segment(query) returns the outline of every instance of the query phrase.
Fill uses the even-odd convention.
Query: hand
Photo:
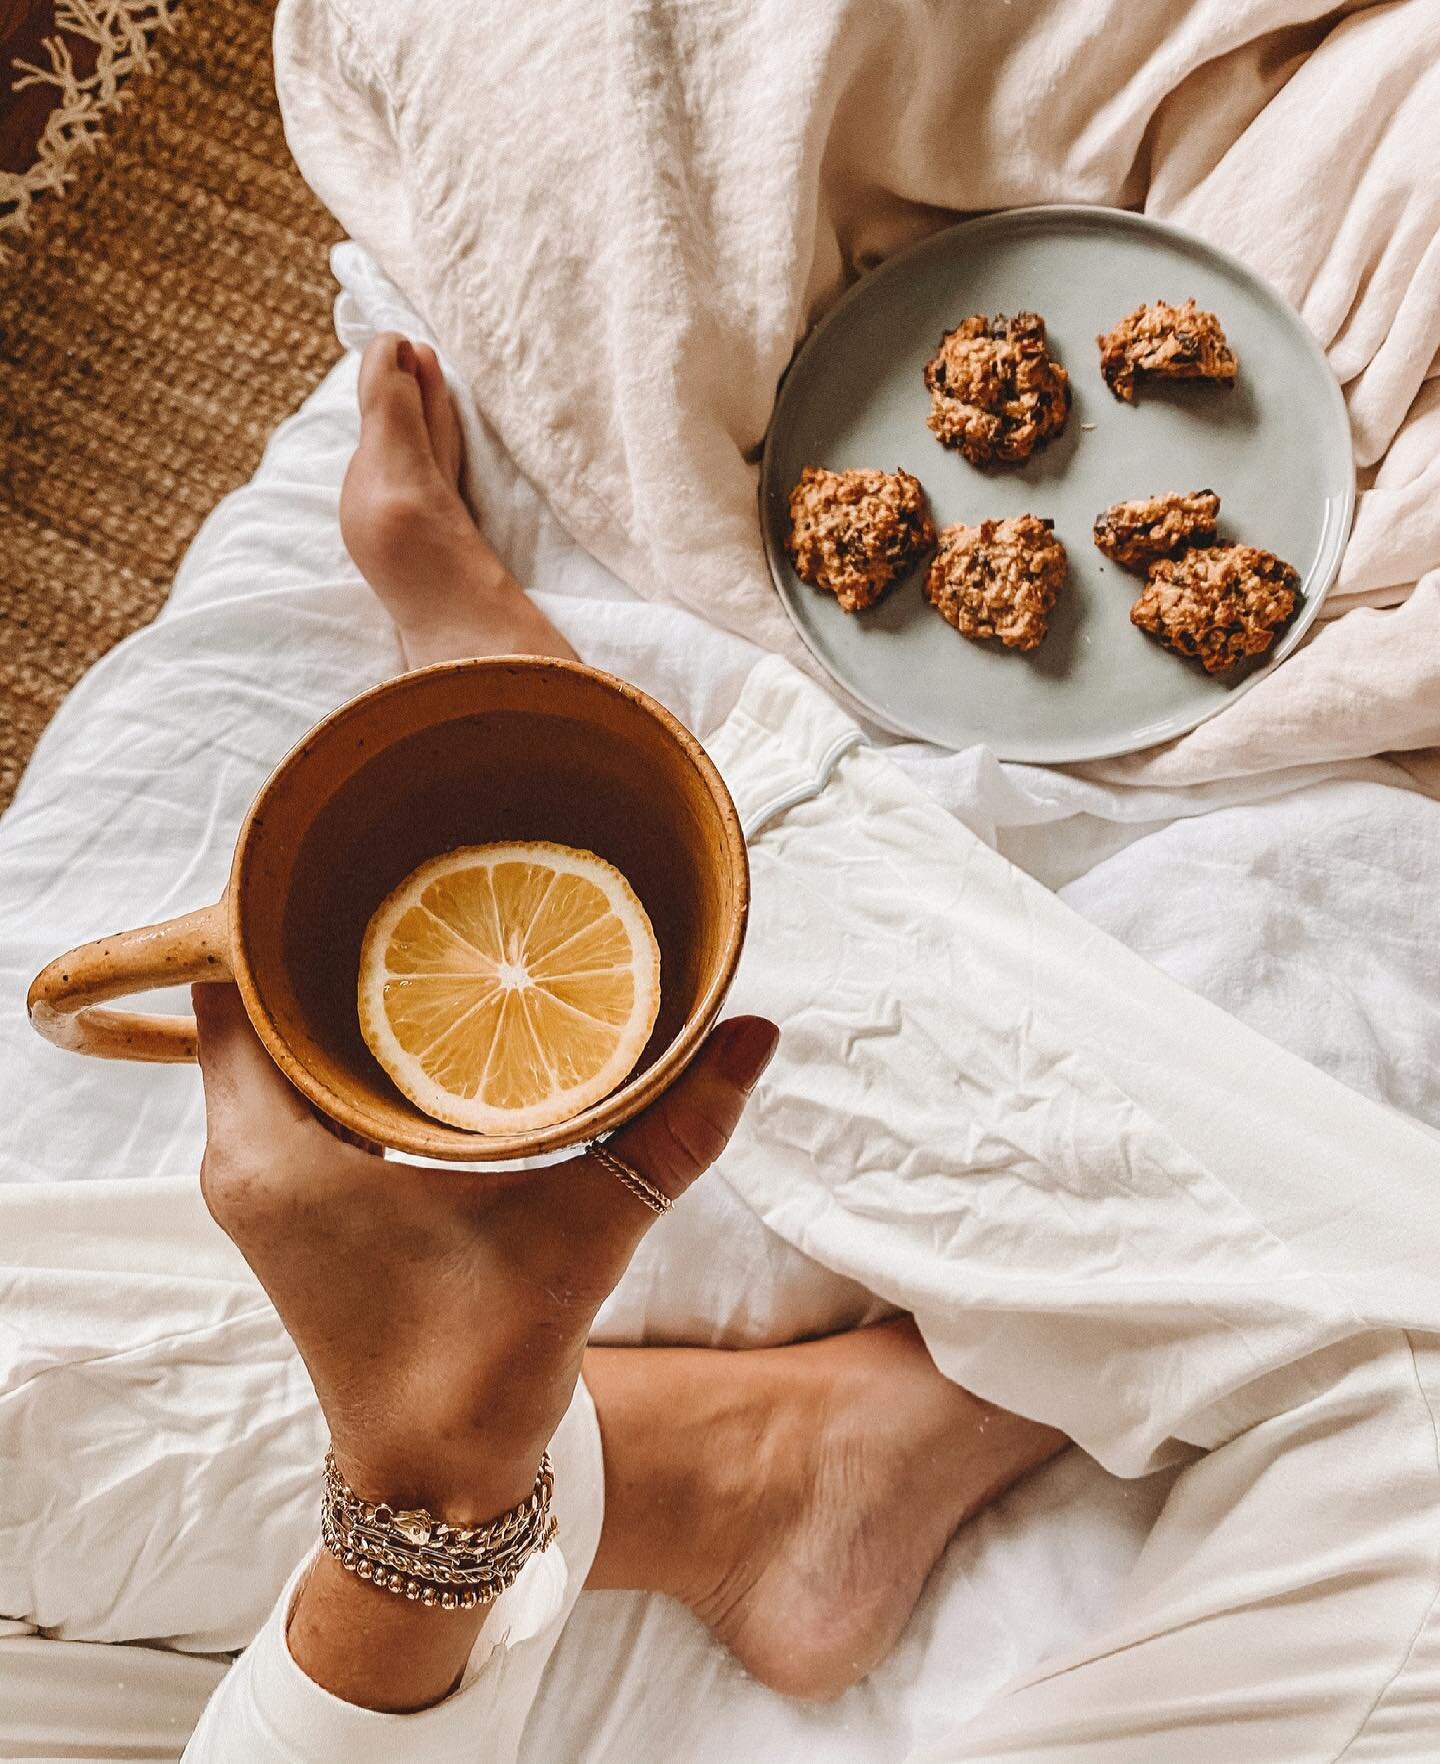
[[[422,1168],[388,1160],[327,1130],[275,1067],[255,1035],[234,986],[211,984],[194,988],[209,1134],[201,1178],[209,1211],[245,1255],[303,1356],[329,1427],[339,1468],[359,1495],[396,1504],[423,1505],[457,1523],[491,1518],[528,1496],[541,1454],[571,1402],[594,1313],[620,1277],[655,1216],[611,1175],[582,1154],[541,1172],[492,1174]],[[740,1017],[717,1028],[679,1083],[615,1138],[615,1149],[667,1195],[678,1198],[722,1152],[779,1036],[772,1023]]]

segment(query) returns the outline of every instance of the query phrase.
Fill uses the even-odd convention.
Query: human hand
[[[496,1174],[418,1167],[392,1161],[328,1132],[264,1052],[232,984],[194,987],[209,1136],[200,1180],[211,1214],[236,1243],[265,1289],[305,1361],[331,1433],[336,1463],[363,1498],[425,1507],[458,1524],[491,1518],[528,1496],[540,1457],[571,1401],[592,1319],[656,1216],[584,1154],[542,1171]],[[614,1149],[670,1198],[679,1197],[722,1152],[779,1036],[773,1024],[757,1017],[721,1024],[678,1084],[615,1137]]]

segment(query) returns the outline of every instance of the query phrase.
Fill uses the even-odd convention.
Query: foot
[[[832,1698],[862,1678],[892,1651],[942,1550],[961,1524],[1068,1442],[1058,1433],[982,1403],[938,1373],[910,1319],[796,1346],[747,1352],[591,1350],[585,1369],[606,1442],[606,1528],[590,1585],[643,1586],[680,1596],[759,1681],[793,1698]],[[627,1404],[645,1405],[631,1459]],[[640,1394],[626,1387],[640,1377],[648,1388]]]
[[[382,332],[365,349],[359,377],[360,440],[345,477],[340,502],[341,533],[350,555],[395,621],[408,667],[475,655],[534,654],[573,658],[573,651],[521,589],[470,514],[458,489],[464,450],[458,417],[434,350]]]

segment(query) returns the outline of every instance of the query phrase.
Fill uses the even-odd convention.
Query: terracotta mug
[[[351,1131],[395,1148],[441,1159],[497,1161],[571,1146],[621,1124],[660,1094],[685,1069],[720,1011],[739,957],[748,913],[749,877],[743,832],[723,780],[699,742],[657,702],[621,680],[576,663],[510,657],[441,664],[399,677],[343,705],[311,731],[267,779],[241,827],[227,889],[218,903],[173,920],[88,943],[51,962],[29,989],[29,1015],[40,1032],[62,1047],[112,1058],[177,1062],[196,1058],[195,1020],[105,1008],[108,1001],[163,985],[234,978],[254,1028],[280,1069],[313,1104]],[[509,1136],[477,1134],[430,1120],[394,1087],[361,1038],[356,1005],[359,953],[367,920],[387,893],[427,858],[464,844],[539,838],[593,850],[630,880],[652,920],[661,952],[662,1001],[654,1032],[633,1073],[618,1090],[578,1116],[542,1130]]]

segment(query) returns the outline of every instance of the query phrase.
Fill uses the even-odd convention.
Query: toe
[[[412,468],[428,475],[436,468],[418,375],[418,360],[413,346],[397,333],[381,333],[371,340],[363,353],[357,391],[361,416],[361,449],[373,444],[395,466]]]
[[[414,346],[395,333],[383,333],[371,340],[364,353],[359,374],[360,439],[343,481],[339,510],[342,539],[367,580],[381,593],[385,585],[396,591],[408,574],[404,561],[428,537],[429,551],[444,550],[456,533],[466,537],[470,526],[452,476],[447,482],[432,445],[419,378],[419,362]]]
[[[426,424],[435,458],[448,483],[458,485],[463,454],[463,440],[457,412],[436,353],[428,344],[415,345],[416,377],[420,391]]]
[[[398,332],[381,332],[372,337],[362,353],[358,385],[359,404],[363,413],[385,380],[394,373],[414,374],[415,362],[413,349],[406,338]]]

